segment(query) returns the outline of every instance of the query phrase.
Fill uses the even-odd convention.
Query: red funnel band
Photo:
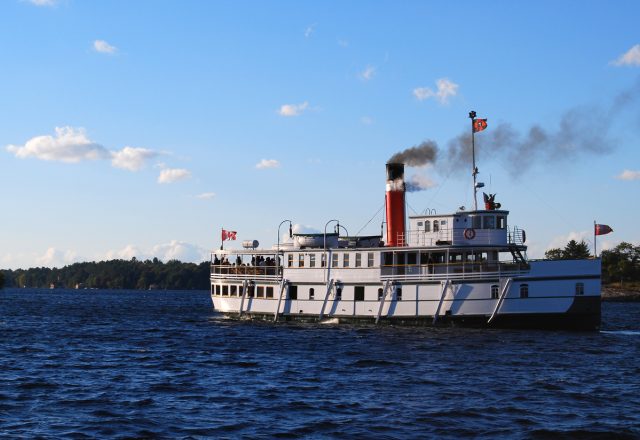
[[[386,207],[387,229],[387,246],[402,246],[406,243],[405,234],[405,194],[403,190],[391,190],[386,192]]]

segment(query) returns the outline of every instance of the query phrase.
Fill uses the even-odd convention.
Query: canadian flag
[[[222,241],[229,240],[236,240],[236,236],[237,232],[235,231],[228,231],[224,229],[222,229],[222,233],[221,235]]]

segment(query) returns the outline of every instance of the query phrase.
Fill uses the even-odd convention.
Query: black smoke
[[[438,147],[435,141],[427,140],[416,146],[411,147],[395,154],[388,160],[388,163],[402,163],[410,167],[418,167],[426,165],[430,163],[434,163],[438,154]]]

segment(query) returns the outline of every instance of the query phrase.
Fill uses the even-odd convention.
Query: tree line
[[[107,261],[75,263],[61,268],[49,268],[45,267],[0,271],[0,288],[3,278],[5,287],[21,287],[44,288],[54,287],[69,288],[130,289],[164,289],[189,290],[194,289],[209,290],[210,262],[206,261],[199,264],[187,263],[176,260],[171,260],[164,263],[157,259],[141,261],[134,257],[130,260],[124,260],[120,259]]]
[[[635,246],[627,242],[622,242],[612,249],[602,251],[600,255],[602,267],[602,282],[606,284],[617,282],[640,282],[640,245]],[[570,240],[564,249],[558,248],[551,249],[545,252],[545,258],[554,260],[563,259],[582,259],[591,257],[588,245],[583,240],[579,242],[575,240]]]

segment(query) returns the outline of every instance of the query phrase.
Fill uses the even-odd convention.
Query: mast
[[[475,157],[475,125],[476,111],[469,111],[469,118],[471,119],[472,145],[472,168],[473,184],[474,206],[474,211],[477,211],[478,207],[477,206],[477,178],[478,170],[476,166]]]

